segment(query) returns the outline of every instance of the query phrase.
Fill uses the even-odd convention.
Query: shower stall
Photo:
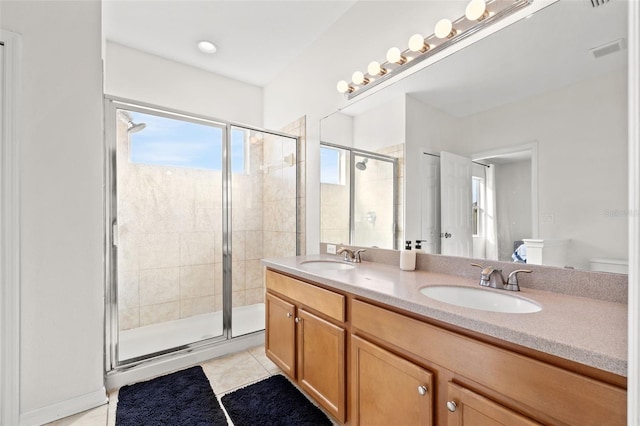
[[[359,246],[398,249],[398,212],[400,208],[398,201],[398,159],[389,155],[345,147],[321,142],[321,241],[346,244]]]
[[[153,358],[223,343],[264,329],[264,288],[261,258],[295,255],[299,252],[297,211],[299,143],[296,137],[115,99],[106,99],[107,197],[107,316],[108,370],[128,367]]]

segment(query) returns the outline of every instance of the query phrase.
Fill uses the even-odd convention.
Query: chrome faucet
[[[364,249],[358,249],[354,251],[350,249],[343,247],[341,247],[337,252],[337,254],[343,254],[344,252],[344,261],[354,263],[361,263],[361,253],[367,251]]]
[[[483,265],[472,263],[472,266],[480,267],[482,270],[479,284],[483,286],[511,291],[520,291],[517,276],[519,272],[530,273],[533,271],[521,269],[512,271],[509,275],[506,282],[502,274],[502,270],[491,266],[484,267]]]

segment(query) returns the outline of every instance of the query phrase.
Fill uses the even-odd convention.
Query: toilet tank
[[[617,273],[624,274],[628,274],[628,261],[623,259],[592,258],[594,259],[590,259],[590,267],[591,271],[604,272]]]

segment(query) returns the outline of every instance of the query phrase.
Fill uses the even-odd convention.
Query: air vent
[[[626,48],[626,38],[622,38],[596,47],[589,50],[592,55],[597,59],[610,54],[621,51]]]
[[[593,7],[596,7],[601,6],[609,2],[609,0],[591,0],[591,3]]]

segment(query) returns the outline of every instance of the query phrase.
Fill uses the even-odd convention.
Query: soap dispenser
[[[402,250],[400,254],[400,270],[411,271],[415,270],[416,258],[416,253],[411,248],[411,241],[407,240],[405,243],[405,250]]]

